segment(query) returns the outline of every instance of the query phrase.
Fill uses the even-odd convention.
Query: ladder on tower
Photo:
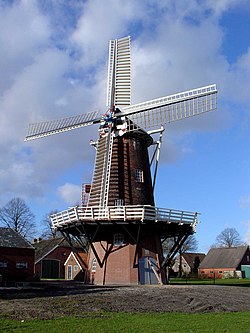
[[[88,206],[92,206],[107,207],[108,203],[109,186],[111,165],[112,156],[113,140],[113,134],[110,128],[106,136],[100,138],[98,142],[97,149],[94,172],[92,182],[89,200]]]

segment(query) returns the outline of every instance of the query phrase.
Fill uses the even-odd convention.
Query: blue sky
[[[53,210],[64,210],[80,201],[82,182],[90,182],[94,159],[94,149],[89,146],[89,140],[97,138],[97,127],[85,128],[27,143],[23,143],[28,123],[65,117],[98,109],[105,113],[108,49],[109,40],[130,35],[132,42],[132,103],[144,101],[210,84],[217,83],[218,91],[218,111],[166,126],[156,189],[156,205],[162,207],[201,212],[197,233],[199,250],[206,252],[214,242],[217,235],[226,227],[235,227],[243,239],[250,244],[250,156],[249,151],[250,133],[249,129],[250,81],[250,6],[248,0],[173,0],[157,1],[115,0],[67,1],[57,0],[33,1],[23,0],[19,1],[0,1],[0,42],[1,46],[0,63],[0,207],[14,197],[22,197],[36,216],[39,230],[43,216]]]

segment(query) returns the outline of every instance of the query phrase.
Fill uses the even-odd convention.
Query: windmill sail
[[[108,72],[107,95],[107,104],[111,109],[114,105],[117,106],[127,106],[131,104],[131,71],[130,40],[130,36],[124,38],[116,40],[111,40],[109,48],[109,63]]]
[[[217,106],[217,89],[215,84],[211,85],[184,92],[145,102],[129,106],[123,108],[121,113],[116,114],[117,118],[125,117],[129,119],[127,131],[133,131],[139,128],[151,129],[168,123],[180,120],[207,112],[215,110]],[[80,115],[50,121],[31,124],[29,126],[27,135],[24,141],[27,141],[78,128],[102,122],[98,110]]]
[[[99,111],[96,111],[83,114],[65,118],[49,121],[29,124],[28,132],[26,136],[25,141],[27,141],[47,136],[59,133],[86,126],[94,124],[99,123],[101,119],[99,115]]]
[[[214,84],[208,86],[172,95],[127,107],[124,108],[121,116],[125,116],[132,120],[129,125],[127,131],[132,131],[137,129],[140,127],[147,129],[158,127],[164,124],[180,120],[207,112],[215,110],[217,106],[217,92],[216,85]]]

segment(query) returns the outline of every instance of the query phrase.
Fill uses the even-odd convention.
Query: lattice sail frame
[[[125,116],[132,120],[129,124],[127,131],[134,131],[139,127],[147,129],[147,130],[155,128],[165,124],[191,117],[210,111],[216,110],[217,106],[217,94],[216,84],[172,95],[142,103],[131,106],[123,109]]]
[[[123,108],[121,113],[116,114],[115,118],[126,117],[133,121],[129,123],[127,131],[131,131],[135,130],[139,127],[149,130],[149,129],[197,115],[207,112],[215,110],[217,106],[217,89],[215,84],[168,96]],[[98,110],[80,115],[56,120],[32,124],[30,124],[25,141],[31,140],[74,129],[95,124],[101,122],[102,118]]]
[[[130,105],[131,103],[131,61],[130,40],[130,36],[123,38],[110,41],[109,50],[109,62],[108,71],[107,94],[107,106],[111,109],[114,105],[118,107]]]
[[[87,113],[83,114],[55,120],[43,122],[29,124],[28,131],[26,136],[25,141],[27,141],[43,137],[48,136],[75,129],[86,126],[92,125],[100,122],[100,115],[99,111],[94,111]]]

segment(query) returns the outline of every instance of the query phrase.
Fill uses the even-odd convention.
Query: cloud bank
[[[220,25],[221,18],[226,12],[239,5],[247,7],[247,1],[205,1],[185,0],[180,2],[172,1],[133,1],[110,0],[72,1],[66,3],[62,1],[27,1],[23,0],[0,3],[0,41],[1,45],[0,64],[0,152],[1,156],[0,175],[0,204],[13,197],[21,196],[27,199],[36,198],[44,198],[51,184],[57,183],[59,197],[69,204],[71,196],[74,202],[79,189],[70,175],[70,170],[84,164],[89,175],[93,161],[93,153],[88,145],[89,139],[96,139],[97,135],[92,127],[28,143],[23,142],[28,123],[59,118],[91,111],[97,109],[105,112],[108,45],[109,39],[122,37],[130,34],[132,38],[132,62],[133,76],[132,97],[134,103],[217,82],[220,92],[220,99],[225,107],[221,114],[212,116],[209,121],[206,117],[174,125],[175,136],[169,129],[167,148],[169,146],[168,155],[163,153],[162,161],[168,163],[191,151],[193,146],[186,146],[183,142],[184,136],[192,130],[206,131],[227,126],[233,114],[228,103],[238,103],[242,105],[249,105],[250,97],[248,90],[250,82],[250,48],[240,55],[235,63],[231,64],[223,52],[223,41],[226,33]],[[68,173],[68,182],[59,179]]]

